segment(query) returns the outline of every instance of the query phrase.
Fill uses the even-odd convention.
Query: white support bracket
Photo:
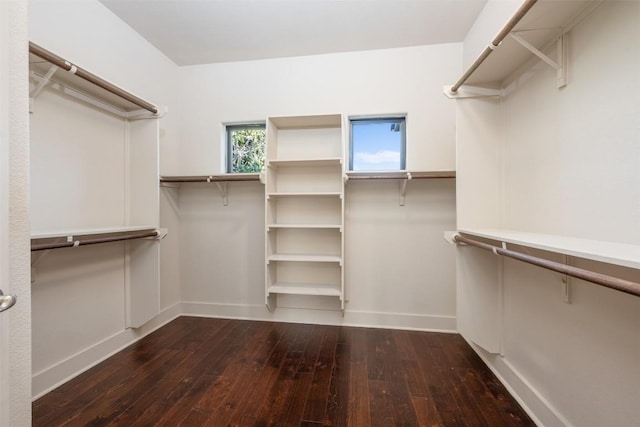
[[[443,92],[446,97],[450,99],[482,98],[491,97],[501,97],[503,94],[501,90],[474,86],[466,85],[461,86],[457,92],[450,92],[453,85],[443,86]]]
[[[571,304],[572,284],[572,279],[570,275],[564,274],[561,279],[563,284],[562,287],[562,294],[563,302],[567,304]],[[572,265],[572,258],[567,255],[564,255],[564,264],[570,266]]]
[[[406,190],[408,182],[412,179],[411,173],[407,171],[406,176],[407,174],[406,179],[403,179],[400,183],[400,192],[399,205],[401,206],[405,206],[406,196]]]
[[[33,114],[34,105],[34,101],[40,93],[50,80],[54,74],[59,68],[58,66],[52,65],[45,75],[38,83],[34,89],[33,89],[29,95],[29,112]]]
[[[566,86],[567,82],[568,58],[568,38],[567,34],[563,34],[557,38],[557,61],[553,60],[539,50],[534,46],[525,40],[516,32],[513,32],[508,35],[557,71],[557,87],[560,88]]]
[[[224,206],[228,206],[228,183],[226,182],[215,182],[223,198],[223,202]]]

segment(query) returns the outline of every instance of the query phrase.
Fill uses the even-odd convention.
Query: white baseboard
[[[101,362],[121,350],[181,315],[180,302],[165,309],[153,319],[138,329],[126,329],[42,371],[32,374],[32,389],[33,401]]]
[[[456,332],[456,318],[452,316],[442,316],[396,313],[355,311],[345,310],[344,315],[339,310],[318,310],[300,309],[285,307],[279,307],[273,312],[269,312],[265,305],[244,305],[195,302],[182,302],[182,314],[191,316],[225,318],[315,324],[380,328],[446,332]]]
[[[545,398],[508,360],[497,354],[489,353],[472,342],[467,340],[471,346],[501,382],[510,393],[538,426],[551,427],[570,427],[571,425]]]

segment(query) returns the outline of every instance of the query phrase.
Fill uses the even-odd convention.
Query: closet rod
[[[636,296],[640,296],[640,284],[615,277],[567,265],[503,248],[480,242],[457,234],[453,236],[453,242],[462,243],[490,251],[497,255],[501,255],[574,277],[595,283],[605,287],[613,289]]]
[[[526,0],[498,34],[493,40],[490,45],[485,48],[481,54],[467,70],[459,80],[451,87],[450,92],[455,93],[476,70],[493,51],[508,35],[533,6],[538,0]]]
[[[148,232],[142,232],[125,234],[121,234],[117,236],[99,238],[87,239],[63,242],[35,244],[32,244],[31,248],[31,252],[53,249],[88,245],[112,242],[129,240],[153,237],[158,237],[159,233],[156,231],[152,231]]]
[[[351,180],[361,180],[384,179],[408,179],[410,174],[411,179],[426,179],[449,178],[456,178],[456,171],[433,171],[431,172],[398,172],[384,173],[386,172],[378,173],[347,173],[348,179]]]
[[[105,90],[130,102],[154,114],[158,113],[157,107],[109,82],[82,68],[73,64],[32,42],[29,42],[29,52],[89,82]]]
[[[260,179],[259,174],[239,175],[229,174],[227,175],[195,176],[168,176],[159,178],[161,183],[191,183],[204,182],[202,183],[211,182],[224,182],[247,181],[259,181]]]

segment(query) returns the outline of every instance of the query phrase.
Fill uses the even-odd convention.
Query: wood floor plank
[[[535,425],[461,336],[452,334],[233,320],[180,317],[43,397],[33,403],[33,427],[82,426],[245,426],[249,427],[264,426],[415,426],[531,426]]]

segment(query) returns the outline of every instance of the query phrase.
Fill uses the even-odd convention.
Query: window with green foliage
[[[258,124],[230,125],[226,126],[227,144],[227,173],[253,173],[260,172],[264,169],[265,161],[266,133],[265,124]]]

